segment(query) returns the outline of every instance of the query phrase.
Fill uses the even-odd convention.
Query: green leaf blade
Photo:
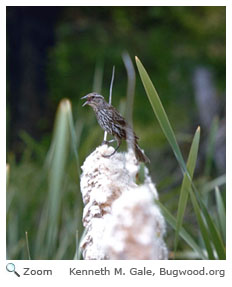
[[[203,213],[209,229],[209,235],[217,253],[219,259],[221,260],[225,260],[226,258],[226,254],[224,245],[220,233],[215,224],[205,205],[201,199],[200,196],[197,196],[201,207],[202,213]]]
[[[175,238],[175,252],[177,249],[179,232],[182,225],[183,220],[188,198],[189,189],[191,188],[191,182],[187,174],[185,174],[182,182],[179,201],[178,203],[177,222]],[[198,153],[200,137],[200,127],[198,127],[195,133],[191,146],[187,162],[187,168],[192,179],[194,172]]]
[[[189,233],[182,227],[181,226],[179,233],[180,235],[185,241],[195,252],[199,254],[200,258],[204,260],[208,259],[201,248],[200,248]],[[162,213],[164,216],[166,220],[173,229],[176,229],[176,220],[174,217],[160,201],[156,201],[156,202],[162,211]]]
[[[190,193],[191,199],[193,206],[201,232],[205,245],[208,255],[208,259],[211,259],[209,260],[215,259],[215,257],[213,253],[213,250],[211,245],[209,233],[206,226],[201,214],[201,210],[198,203],[194,193],[190,188]]]
[[[219,222],[223,238],[224,242],[226,241],[226,213],[224,204],[220,191],[218,187],[216,187],[215,190],[215,194],[217,207]]]
[[[142,81],[147,95],[152,107],[155,114],[164,133],[166,137],[170,144],[183,172],[187,172],[187,170],[183,157],[176,139],[175,135],[162,104],[157,92],[150,78],[140,60],[136,57],[136,64]]]

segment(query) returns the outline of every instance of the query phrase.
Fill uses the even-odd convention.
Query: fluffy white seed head
[[[86,159],[82,167],[81,184],[81,189],[83,200],[85,205],[83,213],[83,223],[86,230],[86,234],[81,244],[84,259],[167,259],[167,250],[163,241],[163,236],[165,232],[165,223],[159,209],[154,202],[158,197],[156,189],[148,173],[148,169],[145,166],[144,179],[143,185],[137,185],[136,182],[140,166],[136,159],[132,150],[126,153],[118,153],[108,158],[102,156],[113,153],[113,148],[105,145],[99,147],[91,154]]]

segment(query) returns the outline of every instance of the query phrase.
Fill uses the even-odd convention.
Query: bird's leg
[[[110,157],[116,153],[116,152],[119,148],[121,144],[121,140],[119,139],[117,139],[117,144],[118,142],[117,146],[112,154],[108,155],[103,155],[103,157]],[[115,141],[114,139],[113,141]]]
[[[105,140],[103,140],[101,144],[102,145],[106,144],[107,146],[109,143],[109,141]]]
[[[107,144],[117,141],[114,139],[112,139],[108,141],[107,140],[103,140],[101,144],[102,145],[106,144],[109,145]]]

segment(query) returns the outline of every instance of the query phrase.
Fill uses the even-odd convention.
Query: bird
[[[138,144],[138,139],[139,139],[131,127],[126,121],[112,105],[106,102],[103,96],[95,92],[92,92],[81,98],[86,100],[82,106],[89,105],[94,111],[96,115],[97,120],[101,128],[105,131],[110,134],[115,138],[117,142],[117,146],[112,154],[103,156],[106,157],[111,157],[119,148],[123,139],[128,140],[131,144],[134,150],[136,159],[140,162],[148,163],[150,162],[149,158],[145,155],[141,149]],[[109,143],[104,141],[103,141],[103,143]]]

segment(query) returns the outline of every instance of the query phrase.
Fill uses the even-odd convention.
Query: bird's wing
[[[127,126],[126,125],[126,121],[125,120],[112,105],[110,108],[113,121],[123,127]]]
[[[111,106],[112,116],[113,119],[115,123],[119,125],[124,128],[126,128],[127,125],[128,129],[132,131],[133,133],[134,138],[137,140],[140,138],[133,132],[133,131],[129,125],[128,126],[125,120],[118,112],[113,106]]]

